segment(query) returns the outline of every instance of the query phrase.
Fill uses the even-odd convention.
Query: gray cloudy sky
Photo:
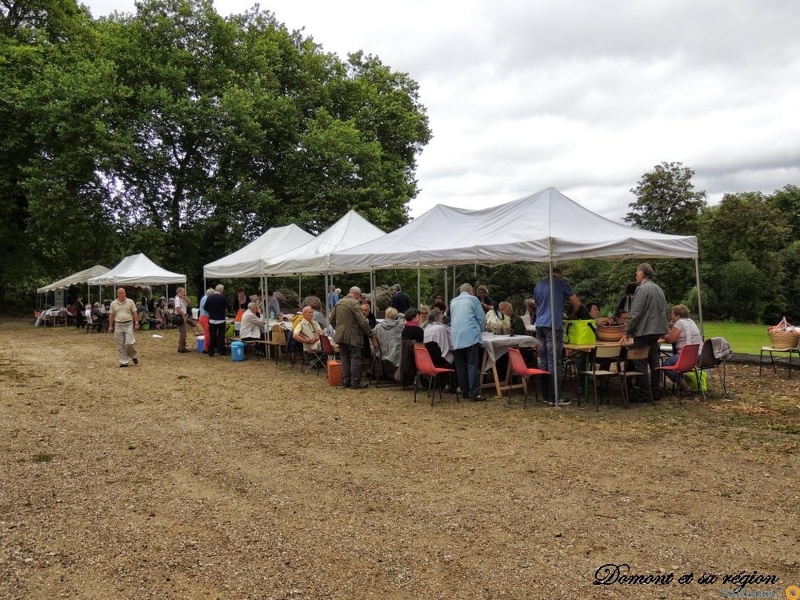
[[[305,28],[304,34],[342,57],[358,49],[377,56],[394,70],[406,72],[420,84],[420,100],[426,106],[434,138],[419,157],[417,175],[421,192],[411,204],[413,217],[440,203],[467,208],[481,208],[510,201],[553,186],[583,205],[612,219],[622,218],[634,197],[630,192],[642,175],[664,161],[679,162],[695,171],[695,189],[706,191],[712,204],[728,192],[759,191],[770,193],[790,183],[800,186],[800,2],[793,0],[758,1],[752,0],[585,0],[556,2],[545,0],[264,0],[261,5],[290,29]],[[133,0],[90,0],[86,2],[95,17],[112,11],[133,12]],[[216,0],[218,14],[242,13],[255,4],[247,0]]]

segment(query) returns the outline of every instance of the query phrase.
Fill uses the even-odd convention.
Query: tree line
[[[95,264],[115,265],[122,256],[141,251],[168,270],[186,273],[193,293],[203,291],[202,266],[240,248],[270,227],[294,223],[316,235],[352,208],[387,232],[407,223],[409,201],[417,195],[416,160],[432,135],[416,82],[360,50],[341,59],[301,32],[287,30],[272,13],[258,8],[222,19],[208,0],[143,0],[133,13],[95,19],[74,0],[3,0],[0,4],[0,114],[4,134],[0,139],[0,311],[29,311],[36,287]],[[727,195],[714,207],[692,184],[693,171],[679,163],[663,163],[646,172],[634,188],[627,223],[647,230],[699,237],[703,317],[772,323],[784,316],[800,322],[800,190],[793,184],[769,194],[754,192]],[[561,266],[583,301],[599,301],[611,313],[639,262],[583,260]],[[489,284],[495,299],[523,299],[547,266],[518,264],[494,268],[458,267],[455,279]],[[656,276],[671,302],[682,302],[696,310],[698,293],[692,260],[653,260]],[[443,273],[430,270],[422,280],[423,299],[445,291]],[[416,273],[393,272],[380,275],[380,283],[400,282],[406,290],[416,289]],[[368,278],[359,276],[352,281],[363,286]],[[321,290],[321,280],[306,284]]]
[[[241,15],[220,18],[208,0],[146,0],[137,4],[136,12],[95,19],[74,0],[4,0],[0,5],[1,115],[4,133],[0,142],[0,309],[30,308],[33,288],[96,263],[112,266],[123,256],[140,251],[168,270],[186,273],[195,287],[202,286],[202,266],[241,247],[270,227],[295,223],[316,235],[352,208],[387,232],[408,222],[408,202],[417,195],[416,158],[431,138],[425,107],[419,102],[417,82],[359,50],[341,59],[301,32],[290,31],[269,12],[256,7]]]

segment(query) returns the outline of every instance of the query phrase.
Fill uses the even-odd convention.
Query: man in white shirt
[[[127,367],[131,359],[134,365],[138,365],[139,361],[135,345],[134,331],[138,326],[138,316],[135,303],[126,297],[126,290],[120,287],[117,291],[117,298],[111,304],[109,310],[109,332],[114,332],[114,336],[117,346],[119,361],[119,367]]]

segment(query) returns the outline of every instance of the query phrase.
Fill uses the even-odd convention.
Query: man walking
[[[563,379],[561,371],[563,348],[563,308],[565,301],[570,301],[573,316],[577,315],[580,308],[580,302],[570,285],[563,277],[561,270],[557,267],[552,269],[552,294],[554,306],[551,302],[551,286],[550,277],[546,276],[539,280],[535,286],[533,292],[536,309],[535,328],[539,346],[540,368],[549,372],[549,377],[542,379],[542,396],[549,404],[560,405],[570,404],[569,402],[556,398],[556,386],[560,396],[563,391]]]
[[[637,268],[636,275],[637,287],[630,305],[629,317],[622,343],[629,344],[632,336],[634,348],[650,348],[647,361],[634,361],[635,370],[642,374],[639,378],[639,398],[630,401],[646,402],[659,400],[659,387],[660,373],[655,369],[660,366],[659,360],[660,350],[658,339],[669,332],[667,317],[667,304],[663,290],[652,281],[654,273],[650,264],[642,263]],[[651,371],[649,382],[646,374],[648,361]]]
[[[125,289],[121,287],[117,289],[117,298],[110,304],[109,313],[109,332],[114,332],[114,336],[117,347],[119,360],[119,367],[127,367],[131,359],[134,365],[138,365],[139,361],[135,346],[134,332],[138,325],[138,316],[136,306],[132,299],[127,299]]]
[[[469,283],[465,283],[460,286],[460,295],[453,299],[450,304],[451,346],[453,350],[456,372],[462,396],[474,401],[481,401],[485,398],[480,395],[481,384],[480,373],[480,351],[485,321],[485,313],[478,298],[474,294],[473,288]]]
[[[216,286],[213,294],[207,297],[205,304],[205,310],[208,312],[209,318],[210,340],[208,352],[208,357],[213,357],[217,351],[221,355],[225,355],[225,343],[226,313],[231,311],[230,305],[224,294],[224,286],[220,284]]]
[[[353,285],[350,289],[348,294],[338,301],[330,319],[330,323],[335,329],[335,340],[339,346],[339,350],[342,361],[342,372],[343,384],[345,388],[361,389],[368,387],[367,383],[361,383],[362,361],[362,355],[365,335],[372,340],[373,346],[377,347],[378,343],[374,333],[361,311],[360,305],[361,289]]]

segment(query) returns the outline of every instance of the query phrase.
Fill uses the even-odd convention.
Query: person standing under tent
[[[178,352],[181,353],[191,352],[186,347],[186,340],[189,303],[186,293],[185,288],[179,287],[176,291],[176,295],[173,302],[175,317],[181,317],[178,325],[179,333]]]
[[[205,308],[209,314],[210,338],[208,356],[213,357],[217,351],[220,355],[225,355],[225,343],[226,313],[231,311],[230,305],[227,299],[224,295],[224,285],[218,284],[215,288],[213,294],[207,297]]]
[[[127,298],[125,289],[120,287],[117,291],[117,298],[110,304],[109,313],[109,332],[113,331],[118,353],[119,367],[128,367],[130,360],[135,365],[139,364],[138,356],[135,345],[135,331],[138,327],[138,316],[136,306],[132,300]]]
[[[205,307],[206,302],[208,297],[214,293],[214,289],[210,288],[206,290],[206,294],[201,299],[199,303],[199,323],[204,332],[203,345],[203,353],[208,354],[208,346],[210,342],[210,333],[209,314]]]
[[[660,372],[656,370],[660,365],[660,349],[659,338],[667,334],[669,330],[667,318],[667,303],[663,290],[652,281],[654,274],[651,264],[643,263],[637,267],[636,280],[638,285],[630,305],[629,316],[621,343],[628,344],[633,337],[633,348],[650,348],[647,361],[634,361],[634,366],[638,372],[642,374],[639,378],[639,397],[631,402],[659,401]],[[649,382],[646,375],[647,369],[648,362],[651,370]]]
[[[372,341],[373,346],[377,347],[377,340],[367,321],[361,311],[359,302],[361,291],[359,287],[353,285],[347,295],[342,298],[336,305],[330,321],[335,330],[335,340],[339,345],[339,349],[342,361],[342,376],[344,388],[362,389],[367,388],[369,384],[361,382],[362,362],[362,357],[365,333]]]
[[[542,396],[549,404],[562,405],[569,404],[568,400],[556,399],[556,383],[560,393],[563,393],[563,379],[561,371],[563,348],[563,307],[566,300],[571,304],[571,315],[576,316],[582,305],[568,282],[564,279],[560,268],[552,268],[553,300],[556,305],[551,305],[551,284],[549,276],[545,276],[536,283],[533,294],[536,310],[535,326],[537,339],[539,343],[540,368],[549,372],[549,377],[542,379]]]
[[[280,304],[272,289],[267,289],[267,310],[266,315],[272,320],[277,319],[281,313]]]
[[[397,310],[399,315],[404,315],[407,310],[411,307],[410,300],[407,294],[402,291],[400,284],[394,284],[392,287],[392,293],[391,306]]]
[[[457,376],[462,395],[473,401],[481,401],[485,399],[480,393],[481,386],[480,369],[480,351],[482,343],[482,333],[484,329],[486,316],[479,300],[474,294],[474,290],[471,284],[465,283],[460,286],[460,295],[453,299],[450,304],[450,317],[451,339]]]

